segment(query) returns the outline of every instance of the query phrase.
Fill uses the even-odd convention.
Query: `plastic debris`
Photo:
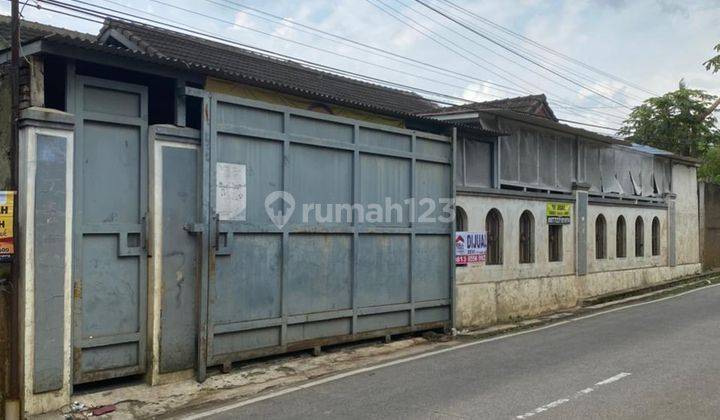
[[[101,406],[102,407],[97,407],[92,410],[92,415],[95,416],[99,416],[116,411],[116,407],[113,403],[109,405]]]
[[[70,408],[72,412],[78,412],[85,411],[87,408],[88,407],[84,404],[78,401],[75,401],[71,403]]]

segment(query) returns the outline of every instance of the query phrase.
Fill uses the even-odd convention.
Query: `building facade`
[[[574,307],[583,299],[656,284],[700,272],[699,237],[696,161],[655,149],[630,143],[559,123],[542,95],[451,108],[430,113],[437,118],[472,124],[506,133],[495,139],[463,138],[458,141],[456,165],[456,183],[459,230],[488,232],[488,250],[486,263],[456,267],[457,306],[456,323],[459,328],[483,326]],[[549,224],[548,204],[569,204],[569,224]]]

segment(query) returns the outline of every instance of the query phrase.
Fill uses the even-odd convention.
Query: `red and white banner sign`
[[[456,232],[455,247],[455,261],[456,265],[465,265],[485,262],[487,251],[487,234],[484,232]]]

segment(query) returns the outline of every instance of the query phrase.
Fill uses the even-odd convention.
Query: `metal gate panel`
[[[152,177],[151,194],[153,272],[152,281],[153,297],[151,318],[159,332],[159,341],[153,347],[154,357],[159,361],[158,372],[164,373],[193,368],[197,357],[198,292],[201,257],[201,239],[203,229],[198,227],[202,221],[201,212],[201,157],[200,134],[198,130],[159,125],[150,127],[150,155]]]
[[[75,172],[74,263],[74,384],[140,373],[145,371],[147,268],[146,229],[147,189],[147,88],[140,86],[87,77],[78,76],[70,98],[76,114]]]
[[[210,200],[208,293],[207,302],[207,340],[199,343],[209,365],[223,364],[238,360],[336,342],[450,325],[453,275],[452,222],[448,221],[424,224],[411,217],[411,199],[425,195],[437,202],[441,198],[453,199],[453,141],[449,137],[374,124],[190,89],[188,93],[203,97],[208,110],[203,129],[203,141],[210,144],[208,195]],[[332,204],[385,204],[386,197],[403,208],[402,214],[382,223],[363,223],[354,216],[329,223],[303,220],[303,204],[318,204],[322,210],[319,217],[328,216],[324,208]],[[229,170],[237,176],[235,183],[244,193],[230,217],[218,197],[228,186],[226,176]],[[276,226],[266,210],[266,203],[271,212],[295,209],[285,225]],[[293,195],[294,203],[280,200],[266,202],[266,197],[276,191],[286,191]],[[437,208],[426,215],[437,216],[441,209]],[[199,366],[200,378],[205,367]]]

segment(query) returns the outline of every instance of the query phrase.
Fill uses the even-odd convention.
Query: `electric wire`
[[[550,53],[596,73],[615,80],[652,96],[659,96],[659,94],[611,73],[585,63],[570,56],[546,46],[528,37],[503,26],[468,9],[458,5],[449,0],[440,0],[459,10],[460,10],[512,36],[516,37]]]
[[[510,48],[468,25],[467,25],[453,17],[422,0],[413,0],[416,2],[445,17],[449,20],[461,26],[494,44],[523,59],[541,68],[546,70],[567,81],[594,94],[626,108],[632,111],[632,108],[616,100],[582,84],[560,73],[549,67]]]
[[[470,102],[466,99],[430,90],[402,84],[368,76],[295,58],[244,44],[201,31],[195,29],[184,24],[181,24],[187,27],[182,27],[167,24],[168,19],[164,17],[164,22],[156,21],[142,16],[132,15],[126,12],[118,12],[127,16],[132,16],[148,22],[172,27],[199,35],[248,48],[275,56],[300,62],[314,68],[326,71],[336,72],[374,82],[381,84],[387,84],[409,90],[423,92],[435,96],[444,98],[462,103]],[[95,17],[100,18],[128,19],[121,16],[107,14],[79,6],[66,4],[56,0],[38,0],[41,2]],[[62,14],[78,17],[78,16],[56,10],[43,6],[43,9]],[[615,128],[603,126],[598,127],[610,130],[618,130]],[[435,101],[439,103],[450,104],[458,104],[455,102],[451,102]],[[97,23],[101,22],[85,18],[88,20]],[[573,123],[586,124],[574,121],[567,121]],[[89,3],[76,0],[82,3],[88,4]]]

